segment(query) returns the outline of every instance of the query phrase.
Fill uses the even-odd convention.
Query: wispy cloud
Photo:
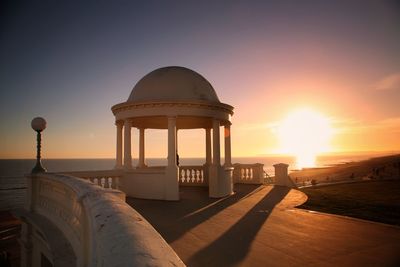
[[[374,87],[377,90],[391,90],[400,89],[400,72],[386,76],[375,84]]]
[[[351,120],[338,122],[336,128],[338,133],[357,133],[361,134],[369,132],[377,132],[396,133],[400,133],[400,117],[392,117],[394,118],[389,118],[374,122],[368,123],[360,121]]]

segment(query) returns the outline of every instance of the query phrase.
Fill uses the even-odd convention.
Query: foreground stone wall
[[[40,228],[40,224],[34,222],[39,220],[48,221],[57,228],[71,246],[76,259],[75,266],[184,266],[183,263],[171,248],[147,221],[137,212],[125,203],[125,194],[117,190],[100,188],[89,181],[70,176],[58,174],[39,174],[27,176],[28,184],[28,195],[24,217],[25,221],[32,226]],[[26,259],[24,263],[28,266],[40,266],[40,262],[36,262],[41,258],[32,254],[32,250],[26,252],[30,245],[35,245],[29,235],[35,230],[27,231],[22,238],[25,242],[24,251]],[[58,259],[50,246],[50,252],[41,253],[48,256],[51,263],[56,263]],[[43,235],[43,241],[48,240],[45,229],[38,229]],[[47,242],[49,246],[55,243]]]

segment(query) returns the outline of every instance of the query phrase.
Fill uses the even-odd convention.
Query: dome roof
[[[128,102],[141,102],[164,101],[197,101],[220,102],[216,93],[211,84],[202,76],[198,73],[190,69],[177,66],[170,66],[157,69],[144,76],[134,87],[127,101]]]

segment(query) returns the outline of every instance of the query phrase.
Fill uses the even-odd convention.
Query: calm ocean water
[[[45,159],[41,161],[43,165],[49,172],[72,171],[95,170],[103,170],[112,169],[115,164],[115,159]],[[4,160],[0,160],[0,177],[9,176],[22,176],[25,174],[29,173],[35,164],[35,159],[6,159]],[[290,165],[289,169],[296,169],[296,160],[294,157],[282,156],[277,157],[275,156],[265,157],[247,157],[233,158],[232,163],[260,163],[264,164],[264,170],[270,175],[274,175],[273,164],[280,163],[286,163]],[[366,155],[350,155],[321,156],[316,159],[316,167],[322,167],[345,162],[362,160],[373,157],[373,155],[370,154]],[[180,158],[180,165],[200,165],[204,163],[204,158]],[[150,166],[160,166],[167,164],[167,160],[159,158],[146,159],[146,163]],[[134,166],[138,163],[134,158],[133,164]]]

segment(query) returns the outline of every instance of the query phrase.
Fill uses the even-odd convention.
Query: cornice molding
[[[233,107],[227,104],[221,103],[194,102],[135,102],[124,102],[113,106],[111,109],[114,115],[118,114],[117,113],[129,110],[142,109],[160,108],[167,107],[174,107],[195,108],[200,108],[212,110],[217,110],[222,111],[231,115],[233,115]]]

